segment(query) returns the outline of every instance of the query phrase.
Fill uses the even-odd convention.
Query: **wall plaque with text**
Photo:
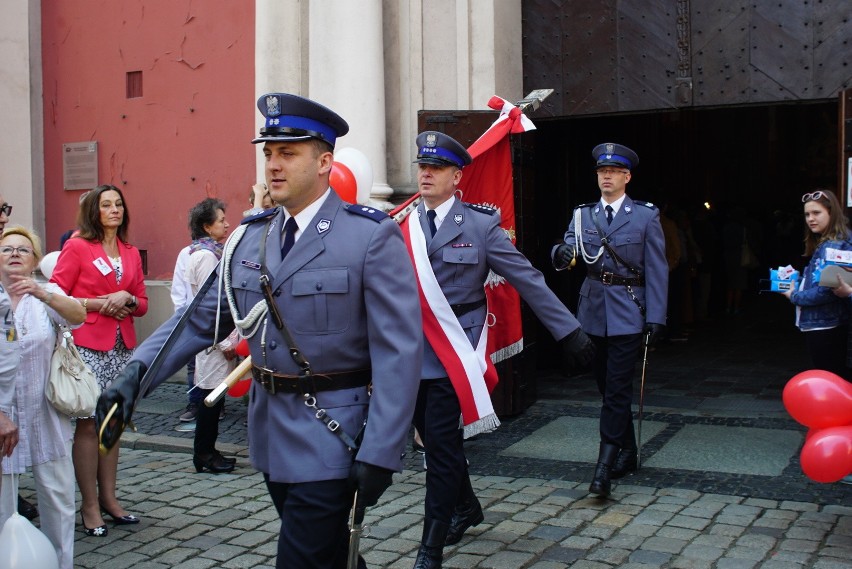
[[[92,189],[98,185],[98,166],[97,151],[98,143],[93,141],[86,142],[62,143],[63,185],[65,190]]]

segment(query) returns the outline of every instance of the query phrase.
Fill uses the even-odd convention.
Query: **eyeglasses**
[[[18,247],[4,246],[0,248],[0,254],[6,256],[10,256],[14,253],[17,252],[18,255],[22,257],[28,257],[33,255],[33,249],[28,247]]]
[[[824,192],[820,191],[816,191],[812,193],[807,193],[802,196],[802,203],[805,203],[809,201],[815,201],[825,197],[828,199]]]
[[[609,176],[619,174],[626,174],[627,170],[620,169],[606,168],[602,168],[597,170],[597,174],[600,175]]]
[[[0,213],[4,214],[7,216],[11,215],[12,210],[13,206],[7,203],[0,206]]]

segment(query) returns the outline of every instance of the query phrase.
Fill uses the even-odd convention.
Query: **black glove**
[[[107,450],[111,449],[118,441],[125,427],[130,423],[135,403],[139,393],[141,380],[147,370],[147,366],[139,361],[131,361],[111,384],[110,386],[103,390],[98,400],[95,413],[95,424],[101,446]],[[108,413],[115,404],[117,408],[101,432],[101,428],[104,424]]]
[[[361,509],[375,505],[383,493],[392,483],[392,471],[381,467],[358,461],[355,461],[351,468],[349,478],[349,483],[358,493],[357,497],[356,510]]]
[[[574,247],[563,242],[562,244],[558,245],[554,253],[554,266],[560,269],[571,268],[576,254]]]
[[[585,332],[580,327],[561,340],[564,361],[569,370],[581,369],[589,365],[594,359],[596,349],[594,344]]]
[[[651,322],[645,324],[644,328],[643,333],[649,346],[654,344],[662,335],[666,326],[656,323],[649,323]]]

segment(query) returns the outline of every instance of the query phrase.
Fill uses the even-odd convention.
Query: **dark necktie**
[[[605,208],[606,212],[606,216],[608,225],[612,223],[613,217],[613,210],[612,206],[608,205]]]
[[[294,244],[295,240],[295,234],[298,227],[295,221],[294,217],[290,216],[287,220],[284,226],[284,236],[281,251],[282,260],[285,258]]]
[[[435,222],[436,214],[435,210],[427,210],[427,215],[430,232],[433,238],[437,230]]]

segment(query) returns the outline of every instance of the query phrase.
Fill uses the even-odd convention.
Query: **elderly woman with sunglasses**
[[[852,380],[852,372],[846,363],[846,351],[850,317],[849,302],[833,294],[832,287],[819,285],[820,274],[826,263],[828,249],[851,250],[850,231],[841,205],[833,192],[826,190],[818,190],[802,196],[805,226],[805,256],[811,257],[802,275],[802,279],[796,290],[789,290],[782,293],[796,306],[796,324],[804,334],[809,354],[814,367],[832,372],[848,380]]]
[[[20,354],[19,365],[15,379],[15,419],[19,428],[19,444],[10,457],[3,460],[3,482],[0,491],[0,526],[13,514],[15,500],[11,476],[32,469],[40,511],[40,528],[54,546],[62,569],[73,569],[75,499],[74,470],[71,456],[72,430],[70,417],[61,414],[47,402],[44,394],[56,337],[55,325],[80,326],[86,317],[81,302],[67,296],[56,284],[40,285],[32,277],[42,254],[40,240],[28,230],[20,227],[4,229],[0,241],[0,281],[10,297]]]

